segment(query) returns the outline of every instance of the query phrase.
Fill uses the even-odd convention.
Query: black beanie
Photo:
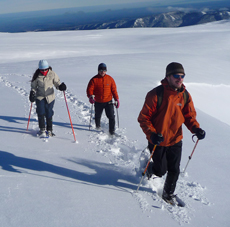
[[[105,63],[100,63],[98,66],[98,71],[101,70],[107,70],[107,67]]]
[[[168,64],[166,68],[166,77],[171,75],[174,74],[181,73],[185,75],[184,69],[182,65],[182,64],[175,62],[171,62],[173,63]]]

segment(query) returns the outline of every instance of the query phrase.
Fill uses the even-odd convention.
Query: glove
[[[114,104],[116,108],[119,108],[120,104],[119,99],[117,99],[116,101],[115,99],[115,104]]]
[[[204,139],[206,134],[205,131],[200,128],[196,128],[193,130],[198,139],[199,140]]]
[[[150,138],[152,142],[154,145],[158,145],[162,142],[164,141],[164,136],[163,138],[162,134],[158,133],[160,134],[152,133],[151,137]]]
[[[92,104],[96,103],[95,102],[94,96],[95,97],[94,95],[93,95],[89,97],[89,102]]]
[[[65,91],[67,88],[64,82],[62,82],[59,86],[59,90],[61,91]]]
[[[31,89],[29,98],[30,102],[34,102],[36,100],[36,96],[34,90],[33,92]]]

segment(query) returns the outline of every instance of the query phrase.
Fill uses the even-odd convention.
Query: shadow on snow
[[[26,132],[27,122],[28,124],[28,118],[19,117],[9,116],[0,116],[0,120],[2,120],[6,121],[10,123],[16,123],[24,126],[26,127],[21,128],[5,126],[0,126],[0,131],[16,132],[21,133]],[[89,125],[87,125],[73,124],[74,129],[79,130],[84,130],[88,131]],[[53,121],[53,125],[56,125],[62,127],[71,128],[71,127],[70,123],[65,123]],[[37,122],[37,120],[35,119],[30,119],[30,122]],[[30,128],[27,130],[31,131]]]
[[[74,179],[73,182],[77,183],[76,180],[82,183],[95,186],[104,187],[108,185],[118,188],[112,190],[117,190],[126,191],[130,193],[127,189],[135,191],[139,182],[136,176],[128,175],[122,172],[122,169],[110,164],[89,161],[81,159],[77,159],[73,160],[67,159],[67,161],[74,163],[77,165],[82,165],[94,170],[96,173],[91,174],[85,173],[51,164],[38,160],[31,159],[23,157],[16,156],[10,152],[0,151],[0,165],[2,169],[11,172],[35,175],[41,177],[45,177],[54,179],[59,180],[68,181],[72,181],[63,178],[53,177],[45,175],[29,172],[22,170],[17,169],[17,167],[29,170],[43,172],[49,172],[60,176]],[[138,189],[140,190],[149,191],[151,189],[143,188]],[[110,186],[109,189],[113,189]]]

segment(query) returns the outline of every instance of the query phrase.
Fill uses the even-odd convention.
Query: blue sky
[[[34,11],[38,10],[55,9],[64,8],[79,7],[105,5],[113,5],[117,4],[134,3],[143,3],[143,5],[148,2],[152,4],[158,4],[156,5],[167,4],[172,5],[175,3],[179,3],[202,2],[213,1],[211,0],[159,0],[0,0],[0,14],[10,13],[15,12]],[[226,0],[226,2],[228,1],[230,0]]]

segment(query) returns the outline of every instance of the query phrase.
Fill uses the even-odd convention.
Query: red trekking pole
[[[76,139],[73,127],[71,118],[68,106],[66,97],[65,92],[66,91],[63,91],[65,99],[67,110],[69,117],[71,125],[74,138],[75,142],[77,142]]]
[[[143,171],[141,180],[138,186],[137,191],[138,192],[140,186],[144,177],[150,162],[155,150],[157,145],[154,145],[154,147],[150,157],[144,171]]]
[[[31,101],[31,107],[30,108],[28,121],[27,128],[27,132],[28,130],[30,120],[31,112],[33,103]]]

